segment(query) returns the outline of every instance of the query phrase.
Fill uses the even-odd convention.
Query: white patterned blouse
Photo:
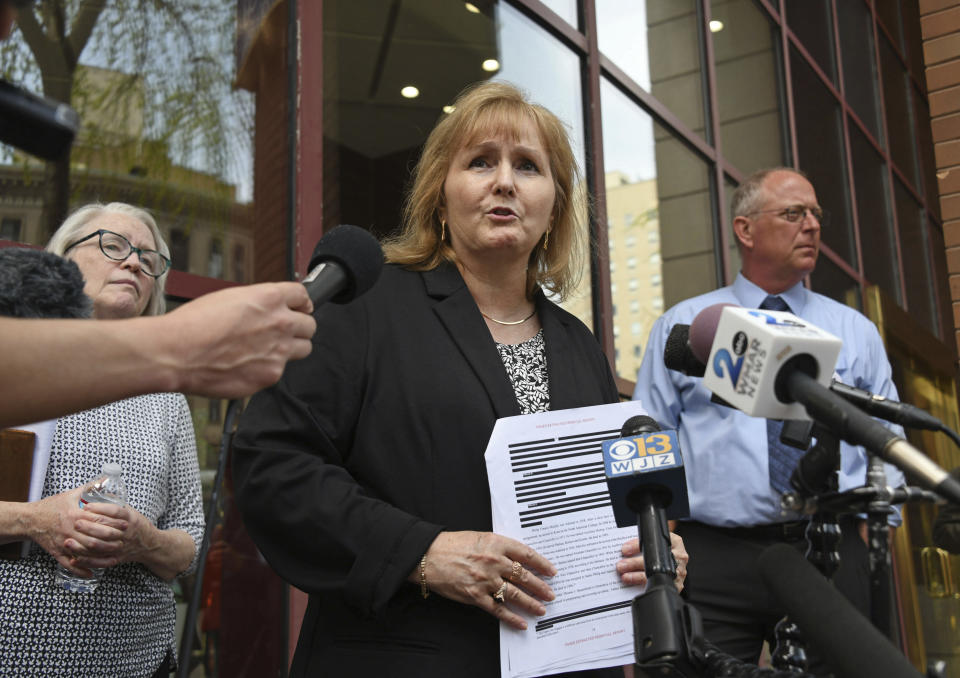
[[[53,586],[55,560],[34,543],[27,558],[16,561],[0,560],[0,677],[56,677],[113,678],[151,676],[174,645],[175,605],[171,587],[139,563],[124,563],[107,570],[97,590],[91,594],[74,594]],[[198,551],[204,524],[193,421],[184,396],[170,393],[140,396],[61,418],[57,425],[43,491],[44,498],[78,487],[100,474],[104,462],[117,462],[122,466],[129,493],[129,505],[161,529],[178,528],[191,535]]]

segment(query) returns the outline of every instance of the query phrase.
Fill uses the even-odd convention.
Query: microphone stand
[[[641,486],[633,490],[627,497],[628,506],[637,514],[638,531],[647,574],[646,590],[634,598],[631,606],[634,632],[635,674],[638,678],[814,678],[812,674],[796,670],[786,671],[758,667],[744,662],[722,652],[704,639],[701,616],[696,609],[682,600],[675,586],[676,564],[670,549],[670,537],[665,508],[670,498],[658,487]]]

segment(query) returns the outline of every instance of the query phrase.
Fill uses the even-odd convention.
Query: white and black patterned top
[[[109,678],[151,676],[174,645],[175,604],[171,587],[140,564],[125,563],[107,570],[95,593],[74,594],[53,586],[55,560],[34,543],[27,558],[16,561],[0,560],[0,677],[32,677]],[[104,462],[117,462],[122,466],[129,493],[129,505],[161,529],[178,528],[190,534],[199,550],[204,524],[193,422],[184,396],[177,394],[153,394],[121,401],[59,419],[57,426],[43,491],[44,498],[78,487],[100,474]]]
[[[541,329],[534,337],[519,344],[513,345],[497,343],[497,348],[517,398],[522,414],[527,414],[548,411],[550,403],[549,392],[549,384],[543,330]]]

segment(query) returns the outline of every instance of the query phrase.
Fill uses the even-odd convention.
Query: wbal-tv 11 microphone
[[[623,425],[620,439],[604,441],[602,445],[605,473],[615,517],[618,527],[632,526],[637,524],[636,498],[641,490],[649,490],[656,493],[660,499],[668,520],[689,517],[689,506],[684,467],[676,432],[672,430],[661,431],[659,425],[649,416],[641,415],[629,418]]]
[[[733,406],[749,415],[775,419],[813,419],[850,444],[861,445],[902,470],[923,486],[960,505],[960,483],[915,447],[828,388],[842,341],[786,312],[752,310],[729,306],[722,309],[708,359],[704,385]],[[694,351],[702,350],[701,346],[690,342]]]
[[[777,544],[766,549],[758,558],[760,576],[767,588],[780,603],[790,618],[801,630],[803,637],[828,664],[839,678],[917,678],[921,675],[899,651],[861,614],[791,545]]]
[[[353,225],[340,225],[327,232],[317,244],[309,264],[309,272],[303,282],[315,307],[329,301],[342,304],[347,303],[369,290],[379,277],[383,263],[383,252],[377,240],[369,231]]]

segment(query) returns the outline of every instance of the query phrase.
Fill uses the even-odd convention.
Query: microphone
[[[694,377],[703,377],[706,369],[704,361],[708,358],[719,318],[719,313],[727,304],[717,304],[706,309],[696,316],[693,325],[675,324],[667,338],[664,350],[664,363],[667,368]],[[933,430],[945,430],[943,423],[922,409],[907,403],[888,399],[882,396],[846,384],[834,378],[829,385],[830,390],[871,415],[906,427]],[[720,404],[726,404],[715,395]]]
[[[760,576],[768,589],[786,611],[790,619],[798,625],[804,636],[838,675],[843,678],[917,678],[921,675],[899,651],[864,617],[794,548],[786,544],[776,544],[763,551],[758,560]]]
[[[938,431],[944,428],[942,422],[920,408],[907,403],[891,400],[884,397],[843,383],[835,379],[830,383],[830,390],[856,405],[862,410],[873,416],[908,427]]]
[[[671,329],[664,347],[664,362],[667,368],[692,377],[703,377],[706,366],[694,356],[689,340],[690,330],[690,325],[682,324],[676,324]]]
[[[918,449],[827,388],[842,342],[837,338],[789,313],[783,312],[726,307],[721,310],[707,364],[704,385],[733,406],[751,416],[779,419],[815,419],[850,444],[861,445],[913,476],[922,484],[956,503],[960,503],[960,484]],[[702,352],[702,345],[691,344],[693,350]]]
[[[340,304],[347,303],[369,290],[379,277],[383,262],[383,254],[379,243],[371,233],[359,227],[350,225],[340,225],[327,232],[316,245],[309,264],[309,272],[303,282],[315,307],[329,301]]]
[[[4,80],[0,81],[0,140],[46,160],[56,160],[64,156],[72,143],[80,125],[79,117],[75,111],[66,104],[30,93]]]
[[[50,319],[91,317],[92,301],[84,292],[84,280],[77,265],[72,261],[46,251],[19,247],[0,248],[0,315],[18,318],[43,318]]]
[[[607,441],[602,444],[606,479],[618,527],[638,526],[649,585],[672,582],[676,575],[676,565],[670,550],[670,538],[667,519],[683,518],[689,516],[689,509],[685,475],[677,437],[675,431],[661,431],[660,426],[648,415],[633,416],[624,423],[619,439]]]

